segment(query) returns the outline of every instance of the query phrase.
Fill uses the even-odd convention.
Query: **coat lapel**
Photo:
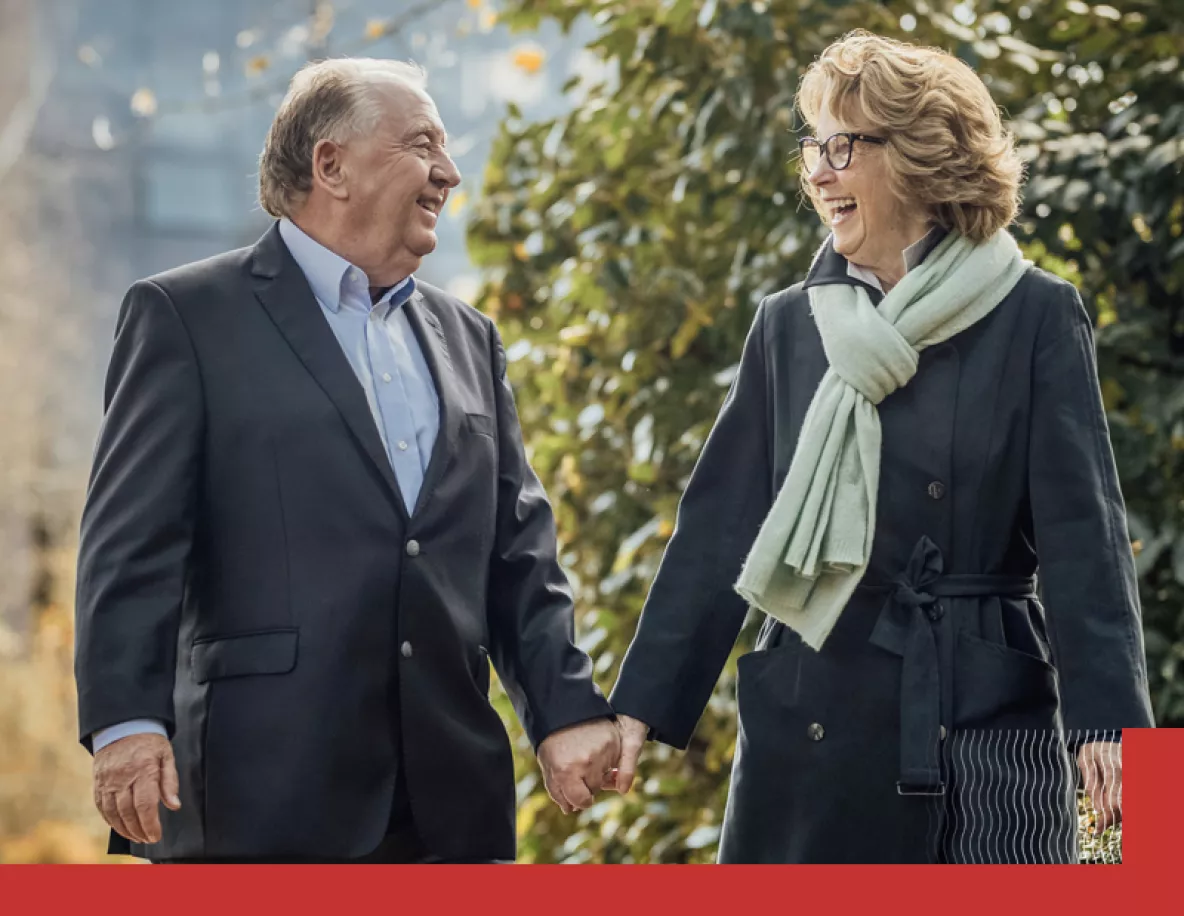
[[[407,515],[399,487],[373,418],[363,389],[326,320],[302,272],[282,241],[276,223],[255,247],[252,271],[256,279],[255,294],[298,357],[336,407],[351,432],[382,478],[399,511]]]
[[[461,423],[464,418],[455,385],[455,376],[448,341],[439,318],[428,304],[421,292],[417,290],[404,306],[411,326],[421,347],[433,379],[439,403],[440,415],[439,430],[413,513],[420,511],[427,503],[455,455]]]

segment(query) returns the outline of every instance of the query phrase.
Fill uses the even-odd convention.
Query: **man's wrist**
[[[105,747],[123,738],[139,734],[156,734],[168,738],[167,731],[163,723],[157,719],[146,719],[129,720],[97,731],[91,736],[92,751],[96,754]]]

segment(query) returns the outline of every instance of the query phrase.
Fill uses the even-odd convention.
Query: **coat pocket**
[[[755,708],[758,715],[768,708],[792,708],[797,706],[800,681],[800,670],[803,645],[797,640],[769,648],[756,650],[741,656],[737,661],[737,699],[740,715],[744,716],[747,709]]]
[[[297,658],[298,629],[288,628],[221,637],[206,638],[195,641],[191,651],[191,661],[196,681],[202,683],[218,679],[254,675],[273,675],[290,673],[295,667]]]
[[[964,633],[959,634],[956,652],[954,680],[954,726],[959,729],[1010,729],[1055,728],[1058,721],[1059,694],[1056,671],[1052,665],[1036,656]]]

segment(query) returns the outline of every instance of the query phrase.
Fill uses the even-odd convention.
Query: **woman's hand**
[[[1083,745],[1078,753],[1077,762],[1083,778],[1085,790],[1089,796],[1097,816],[1094,831],[1099,834],[1108,828],[1121,822],[1122,761],[1121,756],[1121,744],[1115,742],[1099,741]]]
[[[616,722],[621,737],[621,753],[616,775],[614,788],[622,794],[629,791],[635,776],[638,759],[648,735],[649,727],[646,723],[626,715],[618,715]]]

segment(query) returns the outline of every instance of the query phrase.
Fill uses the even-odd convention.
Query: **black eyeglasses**
[[[837,132],[824,142],[812,137],[804,137],[799,140],[799,146],[802,162],[807,174],[812,173],[817,167],[824,153],[831,168],[835,170],[844,170],[850,165],[854,144],[859,141],[883,146],[887,141],[883,138],[850,132]]]

